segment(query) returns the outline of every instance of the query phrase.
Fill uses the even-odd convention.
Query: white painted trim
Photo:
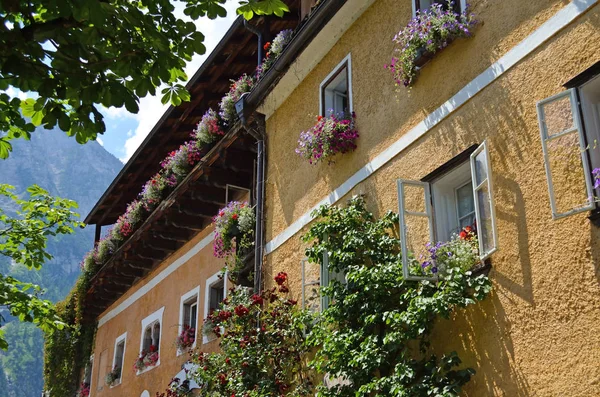
[[[221,277],[222,277],[224,289],[223,298],[224,300],[227,296],[228,288],[228,273],[220,271],[209,277],[206,281],[205,289],[204,308],[204,319],[208,318],[209,310],[209,301],[210,297],[209,295],[211,286],[221,281]],[[203,339],[203,344],[209,343],[210,341],[206,335],[202,331]]]
[[[115,368],[116,364],[116,357],[117,347],[120,342],[123,341],[124,343],[123,355],[121,365],[121,372],[120,377],[118,383],[115,384],[110,386],[112,388],[117,386],[121,384],[123,379],[124,369],[124,365],[126,348],[126,344],[127,332],[126,332],[121,335],[115,340],[113,355],[113,363],[111,367],[111,371]]]
[[[93,374],[94,366],[94,355],[93,353],[90,357],[89,362],[91,362],[90,375],[90,382],[89,386],[90,390],[90,395],[92,394],[93,388],[92,389],[93,378],[94,372]]]
[[[157,348],[159,358],[157,362],[154,366],[145,368],[144,370],[137,372],[137,376],[159,366],[161,361],[161,354],[160,347],[163,338],[162,334],[164,326],[162,319],[165,308],[164,306],[159,309],[145,318],[141,322],[141,326],[140,349],[139,348],[140,354],[143,349],[144,335],[146,327],[158,321],[160,327],[159,338],[159,342]],[[153,332],[153,330],[150,331]]]
[[[570,3],[559,11],[547,21],[478,76],[437,109],[363,167],[342,184],[295,221],[282,232],[266,244],[265,253],[270,254],[295,235],[304,227],[312,221],[311,213],[322,205],[335,203],[342,197],[349,193],[353,188],[366,179],[423,136],[429,131],[515,65],[533,52],[545,42],[556,34],[595,4],[599,0],[577,0]]]
[[[158,274],[147,283],[136,291],[129,297],[116,307],[100,318],[98,322],[98,328],[99,328],[125,310],[161,282],[210,244],[211,244],[214,238],[214,233],[209,234],[183,255]]]
[[[332,77],[338,73],[341,68],[347,65],[348,87],[348,101],[349,111],[353,112],[352,80],[352,72],[351,53],[349,53],[323,80],[320,84],[319,89],[319,113],[321,116],[325,116],[323,109],[323,105],[322,101],[323,97],[323,92],[325,85]]]
[[[200,287],[198,286],[181,296],[180,303],[180,311],[177,337],[179,337],[183,329],[184,313],[184,304],[196,295],[197,312],[196,315],[195,333],[195,337],[194,342],[191,348],[193,349],[196,347],[198,334],[198,327],[199,307]],[[177,352],[177,357],[184,353],[178,349]]]
[[[266,119],[272,116],[297,87],[330,51],[337,42],[350,27],[376,0],[347,0],[345,4],[340,9],[307,46],[288,68],[288,72],[284,74],[275,87],[267,96],[258,109],[259,112],[265,115]]]

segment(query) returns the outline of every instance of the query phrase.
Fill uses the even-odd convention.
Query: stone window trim
[[[156,347],[159,355],[159,358],[157,362],[154,366],[145,368],[144,370],[137,372],[137,375],[147,372],[159,366],[160,366],[161,361],[160,344],[162,340],[162,331],[164,327],[162,325],[162,320],[165,308],[164,306],[163,306],[142,320],[141,324],[140,347],[139,351],[144,350],[144,337],[147,329],[150,327],[153,340],[154,338],[154,328],[158,323],[159,329],[158,342]]]
[[[206,280],[204,302],[204,316],[205,320],[208,316],[210,311],[210,297],[211,287],[219,283],[223,282],[223,299],[227,298],[228,286],[228,276],[227,272],[223,273],[224,272],[220,271],[211,276]],[[212,341],[206,334],[205,336],[203,331],[203,344],[206,344]]]
[[[333,106],[329,106],[337,113],[348,110],[349,114],[353,112],[352,78],[352,70],[351,53],[349,53],[327,76],[321,83],[319,89],[319,114],[322,116],[328,116],[329,110],[327,104],[329,101],[327,96],[336,91],[329,88],[333,83],[337,83],[336,79],[338,79],[343,76],[345,79],[345,86],[347,101],[347,105],[348,109],[337,109]]]
[[[192,349],[196,347],[197,343],[198,333],[198,327],[199,319],[198,321],[199,309],[200,287],[199,285],[182,295],[180,299],[180,313],[178,327],[178,332],[177,336],[181,335],[181,333],[185,324],[185,312],[189,304],[193,302],[196,306],[196,315],[195,324],[188,324],[191,325],[195,328],[195,340]],[[184,353],[178,349],[177,352],[177,357]]]
[[[117,365],[120,367],[121,371],[119,379],[111,386],[111,388],[115,387],[121,384],[123,379],[125,359],[126,346],[127,332],[123,333],[123,334],[116,338],[114,346],[113,361],[112,367],[111,368],[111,372]],[[123,344],[123,350],[121,354],[120,361],[119,363],[117,352],[118,348],[121,343]]]

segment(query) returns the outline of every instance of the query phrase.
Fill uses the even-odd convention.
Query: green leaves
[[[470,369],[456,370],[461,361],[454,352],[439,359],[430,348],[432,332],[439,318],[448,318],[458,308],[468,306],[485,297],[491,288],[491,283],[486,276],[473,277],[471,273],[462,269],[458,260],[442,274],[438,283],[409,281],[403,279],[400,246],[397,230],[398,215],[389,212],[378,220],[367,210],[363,198],[351,199],[346,207],[323,206],[312,214],[316,219],[303,240],[311,245],[305,252],[311,262],[322,264],[326,252],[330,270],[346,274],[347,285],[334,280],[320,291],[334,303],[322,313],[308,338],[308,343],[318,349],[311,365],[318,372],[336,374],[346,381],[334,387],[319,386],[318,396],[458,396],[461,388],[470,378],[474,371]],[[454,256],[468,255],[461,252],[452,252]]]
[[[161,92],[163,95],[161,99],[162,104],[164,105],[170,102],[174,106],[178,106],[184,101],[190,101],[190,95],[188,91],[182,85],[178,84],[176,85],[172,85],[162,90]]]
[[[285,12],[289,12],[288,6],[281,0],[248,0],[246,1],[240,1],[240,6],[237,11],[238,15],[243,15],[246,20],[250,20],[256,15],[269,15],[273,14],[279,17],[283,16]]]

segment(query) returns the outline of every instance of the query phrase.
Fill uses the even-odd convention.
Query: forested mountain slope
[[[122,163],[95,141],[81,146],[72,138],[67,137],[63,132],[40,129],[32,134],[32,141],[17,140],[13,142],[14,150],[9,159],[0,162],[0,183],[6,183],[14,186],[20,196],[29,185],[38,184],[52,194],[77,201],[79,205],[77,212],[84,218],[122,167]],[[17,322],[10,322],[4,326],[10,346],[7,352],[0,351],[0,397],[40,397],[42,389],[43,343],[41,332],[31,325]],[[62,299],[72,287],[79,273],[79,264],[86,252],[92,248],[94,235],[93,226],[85,229],[76,230],[75,234],[50,241],[48,247],[54,258],[43,266],[42,270],[38,272],[11,265],[8,261],[0,257],[0,273],[13,275],[20,280],[37,283],[47,290],[45,298],[55,301]]]

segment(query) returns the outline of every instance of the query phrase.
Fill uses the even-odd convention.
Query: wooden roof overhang
[[[84,220],[85,224],[94,224],[102,226],[114,224],[120,215],[124,213],[128,204],[136,198],[145,182],[160,170],[160,162],[172,151],[177,149],[181,144],[190,139],[190,135],[205,112],[210,108],[217,109],[221,98],[228,91],[232,79],[236,79],[245,73],[254,74],[258,61],[257,37],[245,27],[241,15],[234,22],[223,38],[190,80],[186,86],[192,99],[176,107],[170,106],[102,196]],[[295,29],[300,20],[300,0],[285,0],[291,10],[281,18],[273,16],[254,19],[250,22],[266,33],[268,41],[283,29]]]
[[[254,175],[254,163],[256,156],[256,146],[254,138],[247,134],[242,126],[237,124],[205,156],[189,174],[151,214],[135,232],[113,255],[92,279],[85,300],[86,309],[85,314],[87,319],[92,320],[104,311],[121,296],[138,280],[154,269],[165,259],[192,239],[196,234],[211,224],[213,216],[226,204],[227,185],[234,185],[248,190],[252,187]]]

